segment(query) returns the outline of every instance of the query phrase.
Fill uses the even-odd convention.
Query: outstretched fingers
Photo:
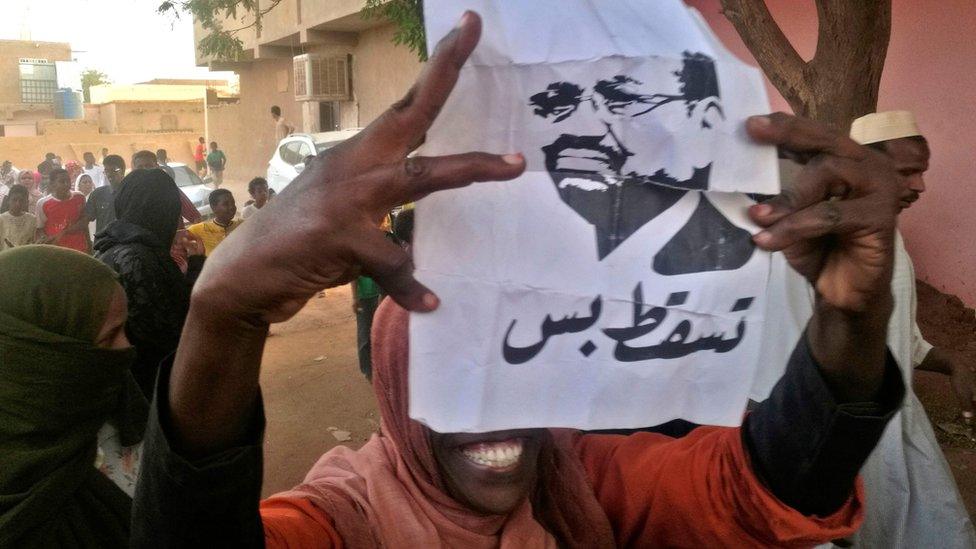
[[[522,174],[525,169],[525,158],[520,154],[497,155],[479,152],[437,157],[410,157],[395,163],[379,167],[359,178],[356,184],[363,192],[363,197],[371,207],[387,210],[398,205],[418,200],[434,192],[466,186],[474,182],[511,180]]]

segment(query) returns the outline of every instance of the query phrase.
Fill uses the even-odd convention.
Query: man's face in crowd
[[[19,216],[28,210],[28,200],[26,194],[17,193],[10,195],[9,204],[9,209],[12,215]]]
[[[95,163],[95,158],[93,154],[87,152],[83,154],[83,159],[85,163],[86,168],[92,168]]]
[[[236,214],[236,204],[233,196],[229,194],[225,194],[218,199],[213,209],[216,220],[225,224],[230,222]]]
[[[34,186],[34,179],[33,174],[28,171],[23,171],[18,178],[18,182],[23,185],[29,189]]]
[[[158,162],[160,165],[165,164],[168,160],[166,151],[162,150],[158,151],[157,152],[157,158]]]
[[[105,168],[106,177],[112,185],[118,185],[124,179],[125,173],[125,169],[118,166],[112,165],[106,165]]]
[[[151,169],[158,168],[158,162],[153,157],[145,156],[136,156],[133,160],[132,170],[147,169]]]
[[[55,167],[62,167],[63,165],[61,157],[55,157],[52,161]]]
[[[70,196],[70,182],[68,174],[59,171],[51,181],[51,190],[53,195],[60,199],[64,199]]]
[[[896,168],[906,179],[907,185],[901,196],[900,206],[902,210],[909,208],[920,196],[926,189],[924,174],[929,169],[930,151],[926,142],[920,139],[904,138],[889,141],[885,143],[885,150],[894,162]]]
[[[216,143],[211,143],[210,147],[212,151],[217,151],[218,149],[218,147]]]
[[[254,189],[250,194],[256,206],[259,208],[264,206],[268,200],[269,196],[269,190],[268,185],[264,184],[265,185],[256,185]]]

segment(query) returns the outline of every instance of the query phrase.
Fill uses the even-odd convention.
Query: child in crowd
[[[28,188],[19,184],[14,184],[9,190],[8,197],[9,210],[0,215],[0,250],[30,244],[34,242],[37,221],[36,216],[28,212],[30,194]]]
[[[219,148],[217,142],[211,142],[210,146],[211,152],[206,156],[206,161],[209,172],[211,174],[213,183],[216,188],[219,188],[223,182],[223,174],[226,167],[227,159],[226,155]]]
[[[245,207],[242,213],[242,218],[247,219],[257,211],[265,206],[269,199],[269,188],[267,180],[260,177],[251,180],[248,185],[248,191],[253,201]]]
[[[242,221],[235,218],[236,212],[236,204],[232,193],[226,189],[217,189],[209,194],[209,203],[214,214],[214,218],[188,227],[187,231],[203,241],[205,248],[205,255],[209,256],[213,251]]]
[[[88,218],[85,214],[85,197],[80,193],[71,191],[71,184],[67,170],[56,168],[50,172],[50,186],[51,194],[40,199],[36,204],[37,228],[36,241],[45,244],[52,244],[88,253],[90,249],[90,240],[88,232]]]

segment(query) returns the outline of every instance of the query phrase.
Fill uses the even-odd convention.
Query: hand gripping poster
[[[527,427],[632,428],[656,425],[678,417],[704,424],[735,425],[741,421],[758,355],[770,258],[751,243],[757,229],[747,218],[748,194],[777,194],[778,180],[775,149],[753,144],[745,134],[744,119],[769,110],[760,72],[728,54],[698,15],[678,0],[427,0],[425,14],[429,48],[449,32],[466,9],[477,11],[483,18],[483,34],[420,153],[443,155],[479,150],[495,153],[523,152],[528,170],[515,181],[483,183],[433,195],[418,203],[414,253],[417,278],[441,296],[441,308],[430,314],[412,314],[410,330],[410,416],[441,432],[484,431]]]

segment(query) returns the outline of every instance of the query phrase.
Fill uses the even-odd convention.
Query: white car
[[[193,203],[196,208],[204,219],[210,219],[213,215],[209,202],[209,194],[216,188],[211,184],[203,182],[191,167],[185,164],[176,162],[170,162],[166,164],[173,172],[173,177],[177,185],[180,189]]]
[[[338,144],[352,137],[361,131],[361,128],[310,134],[299,133],[290,135],[280,141],[269,163],[267,173],[267,180],[271,189],[276,193],[281,191],[305,169],[305,159],[309,156],[313,156]]]

